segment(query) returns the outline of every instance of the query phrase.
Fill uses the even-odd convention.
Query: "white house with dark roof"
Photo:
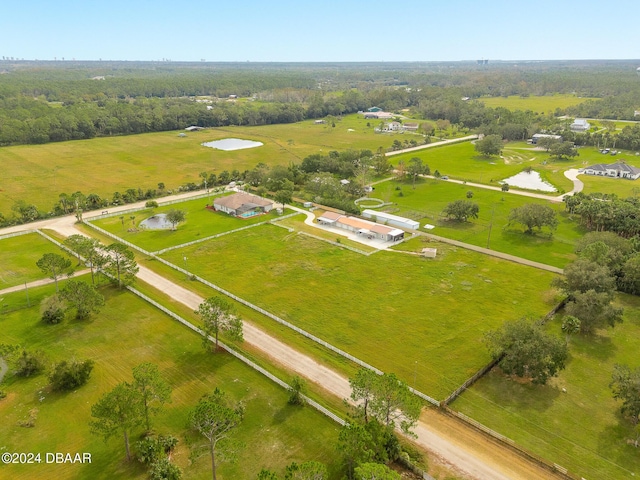
[[[586,167],[582,170],[584,174],[617,178],[626,178],[634,180],[640,177],[640,168],[635,167],[621,162],[610,164],[597,164]]]
[[[216,211],[222,211],[231,215],[238,216],[249,216],[250,212],[254,214],[265,213],[269,212],[273,207],[273,201],[254,195],[243,192],[239,192],[231,195],[217,198],[214,201],[214,207]]]

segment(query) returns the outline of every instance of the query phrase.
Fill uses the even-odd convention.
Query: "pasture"
[[[489,245],[491,249],[561,268],[576,257],[573,252],[575,241],[584,233],[576,220],[564,212],[564,203],[552,203],[544,200],[433,179],[419,179],[414,190],[411,183],[393,180],[377,184],[374,192],[370,195],[394,204],[384,209],[395,214],[411,218],[420,222],[422,228],[427,223],[437,226],[428,233],[483,247]],[[551,206],[556,212],[559,223],[558,227],[550,237],[546,226],[541,233],[525,234],[523,225],[517,224],[509,224],[508,218],[511,210],[526,203],[538,203]],[[463,222],[447,220],[442,213],[447,204],[456,200],[469,200],[479,205],[479,218]],[[472,192],[472,198],[467,199],[467,192]]]
[[[162,257],[180,266],[184,255],[189,258],[189,270],[385,371],[397,373],[403,380],[435,398],[443,398],[488,361],[488,354],[481,346],[481,334],[506,320],[525,315],[541,316],[553,307],[555,299],[549,288],[553,274],[441,244],[428,244],[438,248],[438,259],[426,259],[400,252],[380,252],[367,257],[307,236],[299,235],[273,225],[265,225],[192,246],[168,252]],[[417,238],[404,247],[416,253],[424,244]],[[528,279],[526,284],[512,281],[523,276]]]
[[[93,221],[95,225],[104,229],[115,235],[148,251],[154,251],[192,241],[255,224],[276,219],[280,217],[275,210],[263,215],[258,215],[244,219],[237,218],[222,212],[217,212],[207,209],[206,206],[212,204],[212,199],[200,198],[192,200],[164,206],[154,209],[146,209]],[[156,214],[165,213],[171,209],[185,210],[186,221],[177,225],[177,230],[150,230],[137,228],[140,222]],[[284,214],[291,213],[285,210]]]
[[[591,336],[575,335],[569,342],[570,357],[566,369],[547,386],[535,386],[507,378],[497,371],[492,371],[452,403],[451,407],[468,415],[537,454],[568,469],[573,473],[588,479],[631,478],[640,474],[640,458],[637,447],[627,444],[627,439],[636,438],[631,423],[623,419],[618,411],[622,403],[613,399],[609,385],[614,364],[626,364],[633,368],[638,367],[638,351],[640,347],[640,298],[619,294],[617,303],[625,309],[624,322],[613,329],[602,330]],[[561,319],[549,322],[548,329],[560,336]]]
[[[590,99],[569,94],[553,94],[555,95],[535,96],[521,97],[516,95],[505,97],[481,97],[475,100],[482,103],[487,107],[496,108],[500,107],[512,110],[520,110],[524,111],[529,110],[540,113],[553,113],[557,109],[563,109],[567,107],[577,105]]]
[[[51,243],[37,233],[32,233],[8,238],[0,239],[0,289],[22,284],[47,277],[37,266],[36,263],[45,253],[56,253],[66,257],[68,255]],[[72,267],[76,262],[72,258]]]
[[[287,405],[287,392],[226,353],[210,354],[202,349],[200,337],[131,294],[109,288],[102,290],[108,300],[102,312],[86,321],[67,320],[57,325],[44,325],[39,321],[38,300],[53,292],[52,287],[34,289],[35,306],[3,315],[0,319],[4,342],[22,344],[28,348],[45,350],[51,362],[73,358],[95,360],[95,366],[89,383],[73,392],[55,393],[48,390],[46,375],[22,379],[9,375],[0,387],[9,394],[0,403],[0,443],[7,451],[56,452],[91,452],[93,463],[82,465],[4,465],[2,471],[13,479],[50,478],[149,478],[137,460],[127,464],[121,434],[106,442],[89,432],[90,407],[105,393],[121,381],[131,381],[131,368],[143,362],[158,364],[161,374],[173,389],[172,400],[153,421],[154,430],[161,434],[172,434],[180,440],[172,460],[183,469],[185,479],[210,477],[210,461],[207,453],[190,458],[191,450],[185,438],[188,413],[202,395],[219,387],[236,401],[243,400],[246,404],[245,420],[233,436],[240,444],[235,463],[219,462],[218,474],[221,479],[255,478],[262,466],[281,472],[291,462],[319,459],[328,464],[332,478],[338,478],[339,468],[335,446],[339,426],[310,408],[295,408]],[[31,409],[37,409],[37,420],[34,428],[19,427],[18,422],[28,416]],[[132,447],[143,432],[139,427],[131,436]]]
[[[538,170],[538,166],[543,160],[549,158],[546,152],[530,150],[505,151],[502,157],[487,157],[477,154],[471,141],[454,144],[402,154],[391,158],[392,163],[397,167],[399,161],[403,161],[407,166],[411,158],[416,157],[422,159],[423,163],[429,166],[432,174],[437,170],[442,175],[465,181],[500,186],[498,182],[518,173],[529,166]],[[573,185],[567,179],[568,185]]]
[[[235,127],[215,128],[188,133],[186,137],[179,137],[176,131],[35,145],[24,145],[0,148],[0,161],[6,181],[0,187],[0,211],[7,216],[16,200],[22,199],[37,206],[40,211],[49,211],[58,200],[59,194],[80,191],[86,194],[95,193],[110,200],[115,191],[123,192],[130,188],[155,189],[161,181],[169,191],[189,182],[200,183],[199,173],[206,172],[218,174],[225,170],[242,172],[253,168],[259,163],[286,165],[292,162],[299,163],[308,155],[333,150],[389,148],[397,135],[375,135],[372,122],[369,127],[361,115],[350,115],[337,122],[335,128],[328,125],[316,125],[311,121],[289,124],[252,127]],[[233,151],[221,151],[201,146],[202,142],[233,137],[263,142],[263,147]]]

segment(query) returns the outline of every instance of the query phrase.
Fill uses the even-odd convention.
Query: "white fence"
[[[235,350],[221,342],[217,343],[233,356],[287,390],[291,388],[287,383],[280,379]],[[201,330],[183,318],[134,288],[129,286],[127,289],[187,327],[201,335],[204,333]],[[345,425],[345,420],[310,398],[305,395],[302,395],[306,403],[341,425]],[[209,341],[215,341],[215,338],[208,336]]]
[[[93,228],[142,253],[151,257],[181,273],[200,282],[250,308],[295,331],[300,334],[362,367],[369,369],[380,375],[384,373],[383,372],[358,358],[342,350],[306,331],[255,305],[244,299],[235,295],[228,291],[162,258],[152,254],[134,245],[129,242],[123,241],[114,235],[99,227],[89,224]],[[440,406],[440,402],[427,395],[412,388],[409,388],[413,393],[428,402],[436,406]]]
[[[274,223],[299,214],[298,212],[274,219],[268,220],[254,224],[249,225],[207,237],[178,245],[166,248],[158,251],[152,252],[153,255],[160,255],[169,251],[186,247],[207,241],[227,235],[260,226],[271,223]]]
[[[37,230],[24,230],[26,231],[22,231],[1,235],[0,236],[0,240],[29,234],[33,233],[37,233]]]

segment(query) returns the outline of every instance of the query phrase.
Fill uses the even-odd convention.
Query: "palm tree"
[[[571,336],[576,334],[580,332],[581,326],[581,321],[575,316],[568,315],[564,317],[561,327],[562,331],[566,334],[566,343],[568,344]]]

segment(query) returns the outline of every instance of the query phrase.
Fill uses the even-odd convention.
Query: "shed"
[[[435,248],[423,248],[421,252],[421,253],[424,257],[431,258],[435,258],[437,253],[437,249]]]

